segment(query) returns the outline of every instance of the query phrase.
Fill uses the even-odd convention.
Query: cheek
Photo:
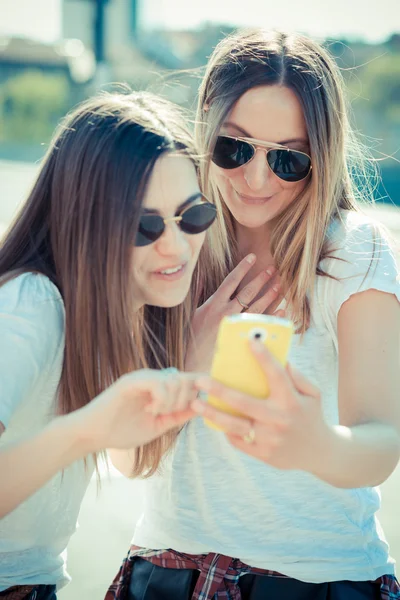
[[[206,237],[206,233],[205,232],[200,234],[188,236],[188,240],[191,248],[192,257],[196,262],[199,255],[201,249],[204,243]]]
[[[301,181],[297,183],[288,183],[282,181],[281,184],[282,193],[285,194],[288,203],[294,201],[303,191],[307,185],[307,181]]]
[[[131,270],[135,279],[139,277],[141,272],[144,270],[145,265],[148,261],[148,257],[151,252],[151,245],[147,246],[141,247],[135,247],[131,255]]]
[[[211,172],[212,179],[213,179],[222,193],[226,193],[233,187],[240,190],[240,183],[243,179],[243,169],[225,170],[213,165]]]

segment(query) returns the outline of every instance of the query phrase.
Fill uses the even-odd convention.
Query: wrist
[[[87,421],[84,409],[79,409],[68,414],[56,418],[50,425],[54,435],[63,440],[66,451],[70,461],[80,460],[90,454],[95,453],[99,451],[95,436],[91,430],[90,425]]]

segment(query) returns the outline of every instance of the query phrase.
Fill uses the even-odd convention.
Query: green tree
[[[62,74],[49,74],[39,70],[26,70],[5,81],[0,87],[0,142],[24,143],[26,144],[48,142],[52,134],[55,125],[68,108],[69,84],[67,77]]]
[[[362,67],[356,77],[350,77],[350,86],[356,97],[354,103],[356,109],[365,110],[373,112],[380,118],[396,124],[400,124],[400,53],[392,54],[388,53],[369,62]]]

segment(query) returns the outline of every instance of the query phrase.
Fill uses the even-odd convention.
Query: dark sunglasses
[[[312,169],[310,155],[300,151],[269,143],[256,140],[250,141],[246,138],[240,138],[228,136],[218,136],[212,157],[212,161],[218,166],[228,170],[240,167],[250,162],[254,157],[257,149],[261,148],[266,150],[266,157],[268,165],[275,175],[284,181],[289,182],[298,182],[306,178]]]
[[[216,217],[216,207],[211,203],[206,200],[197,200],[188,206],[177,212],[174,217],[164,218],[158,214],[144,214],[140,219],[135,242],[135,246],[141,247],[151,244],[160,238],[164,232],[166,224],[170,222],[176,222],[182,231],[187,234],[198,234],[207,230],[212,224]]]

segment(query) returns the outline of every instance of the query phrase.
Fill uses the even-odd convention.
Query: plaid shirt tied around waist
[[[151,550],[135,546],[131,546],[130,550],[119,571],[103,600],[126,600],[135,558],[139,557],[163,568],[176,569],[192,569],[200,572],[191,600],[241,600],[241,594],[238,584],[240,576],[247,574],[255,574],[272,577],[285,578],[286,576],[274,571],[250,567],[237,559],[213,553],[198,555],[191,555],[169,550]],[[381,595],[381,600],[400,600],[400,586],[396,578],[391,575],[384,575],[376,581],[380,583]]]

